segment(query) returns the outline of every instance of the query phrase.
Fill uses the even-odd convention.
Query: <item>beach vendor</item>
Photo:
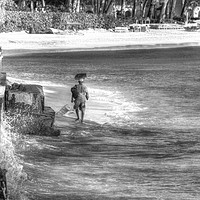
[[[76,121],[78,121],[80,120],[79,113],[79,109],[81,112],[81,123],[83,123],[85,112],[86,105],[84,104],[86,104],[86,100],[90,99],[89,98],[89,95],[87,87],[83,84],[84,82],[84,77],[80,77],[79,79],[78,77],[78,84],[71,88],[72,96],[71,95],[71,100],[72,104],[74,101],[74,108],[76,112],[77,117]]]

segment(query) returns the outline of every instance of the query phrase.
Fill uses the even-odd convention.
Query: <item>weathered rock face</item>
[[[53,135],[57,136],[60,132],[53,128],[55,117],[55,111],[50,107],[44,106],[44,98],[43,87],[39,85],[31,85],[17,84],[15,83],[10,86],[7,86],[5,94],[5,102],[4,104],[5,116],[9,122],[9,124],[14,130],[23,134],[27,134],[48,135]]]
[[[0,167],[0,199],[5,200],[3,199],[7,199],[7,185],[6,176],[7,170],[5,169],[1,169]]]
[[[0,86],[5,86],[6,84],[6,73],[5,72],[1,72],[0,75]],[[0,59],[1,59],[1,58],[0,57]]]
[[[38,85],[25,85],[13,83],[10,87],[8,86],[6,90],[6,99],[5,110],[10,109],[25,109],[30,111],[28,112],[41,113],[44,111],[44,95],[42,86]]]
[[[35,113],[33,113],[33,117],[34,115],[35,117],[40,119],[40,121],[42,121],[45,126],[49,127],[53,127],[55,116],[55,111],[50,107],[45,106],[44,109],[44,111],[43,112],[39,114]]]

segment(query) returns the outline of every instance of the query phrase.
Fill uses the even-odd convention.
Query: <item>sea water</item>
[[[48,97],[46,103],[58,111],[60,107],[66,103],[70,103],[69,90],[75,83],[74,76],[78,73],[87,73],[88,77],[85,82],[89,90],[90,98],[87,103],[86,120],[90,120],[90,124],[86,126],[62,126],[61,137],[53,137],[26,136],[20,139],[24,147],[14,145],[14,155],[19,159],[18,163],[21,167],[21,173],[27,175],[20,187],[21,198],[45,200],[46,199],[88,199],[178,199],[200,199],[199,189],[200,145],[200,121],[199,110],[200,66],[200,47],[184,47],[186,48],[110,51],[63,52],[29,53],[17,55],[11,55],[4,58],[4,69],[7,73],[8,79],[12,82],[36,83],[45,86],[45,93]],[[12,190],[10,196],[13,198]]]

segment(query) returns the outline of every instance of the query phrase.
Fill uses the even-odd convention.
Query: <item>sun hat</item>
[[[86,73],[78,73],[80,74],[76,74],[75,79],[76,80],[85,79],[87,77]]]

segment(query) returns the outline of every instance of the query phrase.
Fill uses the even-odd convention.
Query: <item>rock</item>
[[[7,170],[5,169],[1,169],[0,167],[0,199],[5,200],[3,199],[7,199],[7,185],[6,176]]]
[[[15,83],[10,86],[12,87],[8,87],[6,91],[6,110],[9,109],[26,109],[30,112],[41,113],[44,111],[44,95],[42,86],[38,85],[24,85]]]
[[[35,113],[33,113],[33,116],[40,119],[43,123],[44,125],[48,127],[52,127],[54,123],[55,117],[55,111],[50,107],[45,106],[44,109],[43,113],[39,114]]]
[[[1,86],[5,86],[6,84],[6,73],[5,72],[1,72],[0,75],[0,84]]]
[[[55,130],[53,126],[55,119],[55,111],[50,107],[44,105],[44,98],[43,87],[39,85],[31,85],[19,84],[15,83],[10,86],[6,86],[5,99],[5,116],[9,122],[11,129],[18,132],[18,133],[25,134],[48,135],[58,136],[61,132],[59,130]]]

